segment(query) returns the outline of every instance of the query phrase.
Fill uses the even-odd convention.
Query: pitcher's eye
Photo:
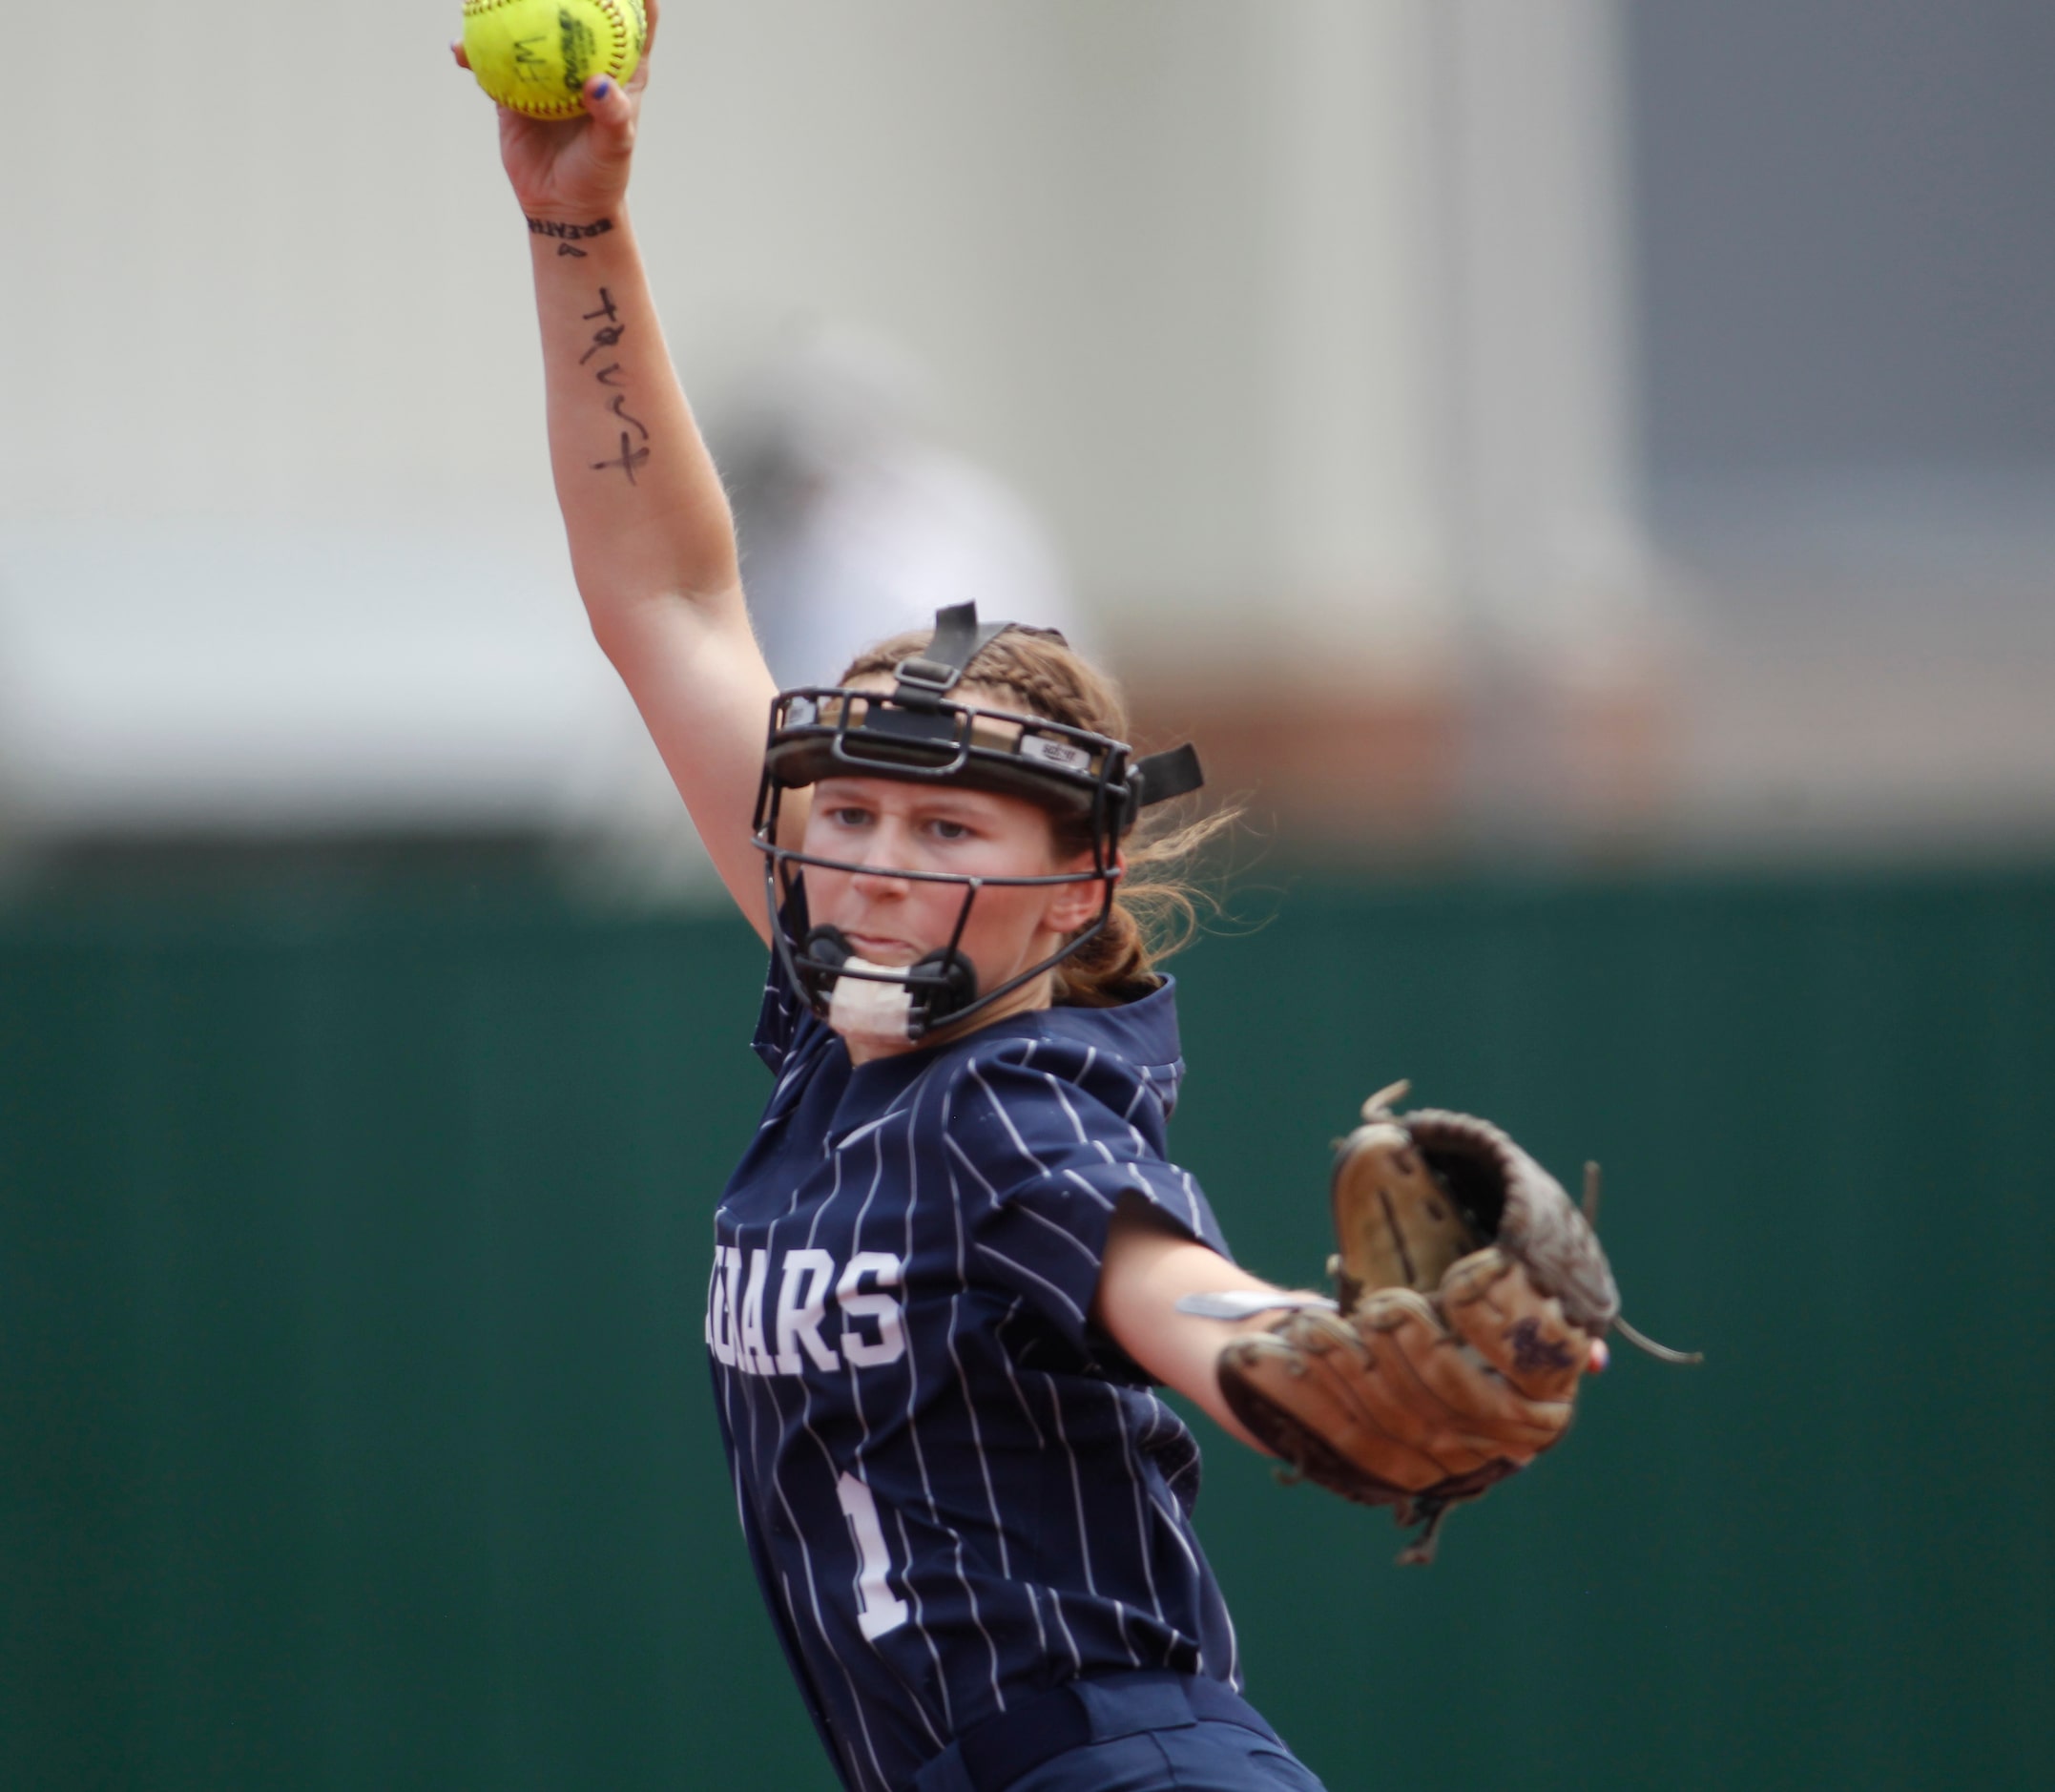
[[[863,825],[869,820],[869,812],[861,806],[847,805],[837,805],[828,810],[828,817],[837,826],[855,827]]]
[[[929,824],[931,833],[940,840],[952,842],[970,838],[971,830],[960,822],[936,817]]]

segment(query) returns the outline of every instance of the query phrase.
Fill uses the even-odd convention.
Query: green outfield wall
[[[814,1792],[831,1785],[751,1587],[700,1364],[711,1204],[767,1085],[747,1046],[761,955],[739,925],[601,914],[514,884],[380,887],[323,881],[199,898],[75,896],[0,910],[0,1787],[9,1792],[734,1788]],[[1325,1151],[1371,1087],[1407,1073],[1422,1100],[1489,1112],[1559,1169],[1606,1160],[1606,1231],[1633,1321],[1712,1360],[1686,1372],[1621,1352],[1562,1451],[1450,1525],[1440,1566],[1400,1571],[1389,1522],[1272,1477],[1211,1431],[1200,1525],[1236,1612],[1253,1695],[1337,1791],[2039,1787],[2051,1778],[2044,1720],[2055,1677],[2055,871],[1286,889],[1266,926],[1207,941],[1181,963],[1190,1083],[1173,1136],[1253,1268],[1303,1281],[1325,1259]]]

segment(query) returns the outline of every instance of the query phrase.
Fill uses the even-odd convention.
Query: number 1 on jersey
[[[839,1505],[850,1524],[860,1557],[861,1571],[858,1583],[860,1633],[870,1641],[906,1623],[910,1614],[906,1604],[890,1593],[887,1576],[890,1564],[884,1535],[872,1493],[866,1485],[845,1472],[838,1479]]]

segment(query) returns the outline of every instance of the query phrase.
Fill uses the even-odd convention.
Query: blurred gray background
[[[675,351],[736,483],[769,641],[807,575],[885,624],[951,592],[1065,616],[1127,677],[1148,734],[1190,730],[1295,859],[2008,851],[2055,834],[2055,358],[2045,324],[2055,258],[2054,11],[2031,0],[1910,6],[1846,0],[754,0],[746,7],[673,1],[658,52],[635,199]],[[11,203],[0,400],[0,826],[13,865],[365,841],[484,843],[660,894],[693,890],[696,857],[653,757],[582,630],[548,483],[523,232],[497,170],[489,108],[443,55],[455,8],[368,0],[347,15],[229,0],[200,31],[175,10],[116,0],[86,68],[21,97],[16,131],[47,151]],[[750,485],[766,438],[836,462],[832,514],[796,523]]]

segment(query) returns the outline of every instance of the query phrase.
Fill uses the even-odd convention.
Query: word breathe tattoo
[[[622,363],[613,360],[594,372],[595,383],[610,391],[609,413],[626,427],[619,433],[619,458],[592,464],[594,471],[620,471],[631,486],[637,485],[637,473],[652,458],[649,428],[627,409],[629,396],[624,385]],[[618,346],[628,330],[620,321],[617,307],[608,288],[599,288],[599,308],[581,317],[582,322],[598,323],[592,344],[577,365],[584,365]]]
[[[615,227],[611,219],[601,219],[588,226],[531,218],[526,219],[531,235],[557,240],[557,255],[584,260],[588,252],[576,246],[578,241],[593,239],[610,234]]]

